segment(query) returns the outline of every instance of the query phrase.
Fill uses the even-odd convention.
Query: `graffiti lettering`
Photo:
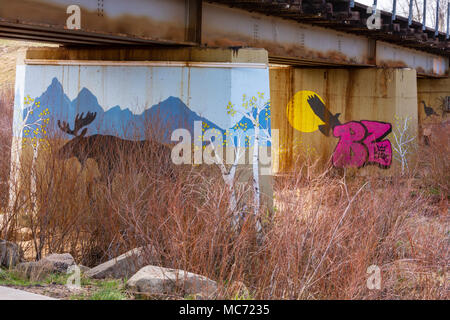
[[[336,126],[333,131],[334,136],[340,139],[332,157],[333,165],[338,168],[355,167],[359,168],[369,164],[373,164],[378,165],[383,168],[387,168],[391,166],[393,156],[391,142],[388,140],[383,140],[392,130],[392,125],[388,123],[373,121],[352,121],[342,125]]]

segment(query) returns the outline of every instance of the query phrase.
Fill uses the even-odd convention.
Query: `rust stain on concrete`
[[[344,54],[335,50],[321,51],[314,50],[304,46],[290,43],[286,43],[274,42],[262,39],[256,40],[246,35],[238,34],[224,34],[208,32],[203,36],[203,44],[209,47],[249,47],[264,48],[273,56],[280,56],[292,58],[312,60],[316,60],[320,62],[328,62],[336,64],[363,65],[369,65],[368,57],[362,57],[360,62],[355,59],[357,58],[348,57]]]

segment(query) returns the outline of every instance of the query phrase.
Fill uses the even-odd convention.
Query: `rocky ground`
[[[37,262],[23,262],[32,261],[35,255],[32,249],[29,232],[21,230],[21,236],[17,237],[18,243],[12,243],[0,240],[0,285],[29,292],[48,296],[59,299],[82,299],[105,300],[142,299],[182,299],[186,297],[202,298],[213,293],[217,287],[215,282],[201,276],[179,270],[167,269],[145,264],[140,258],[141,253],[139,248],[105,263],[90,270],[83,269],[81,275],[81,290],[70,289],[66,284],[70,276],[67,272],[69,267],[76,264],[70,254],[52,255]],[[44,46],[56,46],[51,44],[0,39],[0,88],[14,88],[16,69],[16,61],[21,52],[29,47]],[[134,274],[140,275],[127,285],[123,279],[133,279]],[[177,279],[185,276],[187,280],[181,284]],[[208,284],[208,291],[203,290],[203,283]]]
[[[63,300],[120,300],[143,299],[200,299],[213,298],[217,291],[217,283],[203,276],[181,270],[169,269],[157,266],[148,265],[149,255],[154,252],[147,248],[137,248],[91,269],[83,266],[77,266],[71,254],[52,254],[36,262],[20,262],[20,250],[17,245],[3,240],[0,244],[0,264],[3,268],[0,272],[0,286],[8,287]],[[69,284],[76,284],[77,278],[80,285],[77,289]]]

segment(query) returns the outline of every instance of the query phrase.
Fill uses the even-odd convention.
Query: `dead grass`
[[[331,168],[321,169],[313,162],[303,159],[290,174],[275,179],[275,209],[261,211],[264,229],[261,238],[255,231],[251,205],[246,201],[251,195],[251,185],[243,183],[237,190],[238,210],[246,216],[238,233],[230,228],[235,212],[229,206],[229,193],[217,168],[197,166],[170,167],[167,156],[144,149],[131,153],[121,149],[114,157],[116,171],[100,177],[92,160],[83,169],[76,160],[61,161],[54,157],[61,144],[55,135],[48,151],[41,151],[39,163],[31,168],[29,158],[24,156],[13,204],[9,211],[8,225],[1,231],[0,238],[16,241],[19,228],[28,227],[32,240],[27,242],[33,249],[35,259],[52,252],[70,252],[79,264],[94,266],[137,246],[151,245],[155,248],[158,264],[201,274],[217,281],[220,285],[219,298],[239,298],[242,290],[247,298],[270,299],[448,299],[449,286],[448,281],[450,231],[448,213],[448,151],[446,127],[434,135],[430,147],[423,147],[418,167],[402,177],[362,177],[339,172]],[[2,128],[1,147],[7,151],[0,153],[1,181],[7,181],[9,173],[8,137],[7,120],[2,117],[5,124]],[[367,285],[367,267],[378,265],[382,271],[382,290],[368,290]],[[11,118],[10,101],[3,102],[3,115]],[[35,188],[31,186],[31,177],[35,178]]]
[[[271,295],[290,299],[448,299],[448,285],[449,233],[448,214],[439,214],[437,208],[430,206],[430,196],[425,192],[413,189],[408,182],[413,177],[403,178],[394,177],[380,178],[355,178],[346,181],[345,177],[337,177],[330,172],[322,176],[318,173],[305,180],[298,178],[302,174],[297,174],[295,179],[289,177],[280,182],[277,189],[278,201],[283,207],[277,216],[279,221],[275,225],[271,241],[278,243],[272,249],[271,260],[276,262],[277,269],[268,268],[273,270],[273,279],[285,279],[280,283],[268,281]],[[372,265],[378,265],[382,271],[382,290],[369,291],[366,285],[367,268]],[[297,189],[296,197],[288,193],[293,187]]]
[[[12,85],[6,88],[0,88],[0,159],[0,206],[4,208],[7,203],[8,189],[8,182],[7,184],[10,168],[10,155],[12,131],[13,103],[14,92]]]

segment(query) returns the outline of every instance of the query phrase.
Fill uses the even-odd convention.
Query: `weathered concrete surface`
[[[444,113],[443,110],[446,96],[450,96],[450,78],[443,79],[417,79],[418,103],[418,114],[420,131],[422,132],[424,125],[441,123],[448,115],[448,113]],[[432,110],[428,109],[428,115],[426,114],[424,104],[421,102],[424,101],[428,108],[432,108]],[[431,110],[437,114],[430,115]]]
[[[127,287],[131,290],[138,293],[157,294],[169,294],[182,293],[185,295],[200,295],[206,298],[208,297],[212,297],[217,290],[217,283],[203,276],[181,270],[171,269],[154,266],[146,266],[140,270],[132,277],[127,281]]]
[[[0,286],[0,300],[58,300],[53,298],[45,296],[35,294],[24,291],[11,288],[5,287]]]
[[[415,70],[409,69],[301,69],[279,66],[274,66],[270,69],[272,129],[279,129],[280,139],[280,150],[279,163],[274,165],[274,172],[282,172],[290,168],[299,154],[306,154],[312,156],[320,156],[323,162],[329,161],[338,141],[331,132],[328,138],[318,130],[311,132],[302,132],[293,128],[288,120],[287,107],[289,102],[298,91],[309,90],[318,94],[324,101],[326,107],[334,115],[340,112],[339,119],[341,123],[364,120],[390,122],[394,128],[398,119],[409,117],[411,125],[410,129],[412,133],[417,133],[418,118],[417,113],[417,97],[416,74]],[[372,170],[377,167],[368,166],[363,170]],[[393,142],[393,135],[391,134],[386,137]]]
[[[268,52],[263,49],[242,48],[236,49],[204,48],[187,47],[185,48],[166,48],[159,47],[151,48],[133,48],[133,50],[125,48],[58,48],[45,47],[43,48],[30,48],[22,53],[19,62],[24,59],[31,60],[48,60],[52,61],[61,60],[82,60],[96,61],[99,65],[103,61],[125,61],[129,62],[138,61],[161,61],[194,62],[238,63],[268,63]]]
[[[221,73],[229,68],[238,70],[240,74],[232,75],[216,76],[208,83],[215,84],[221,83],[213,99],[221,101],[222,106],[215,106],[216,101],[204,104],[209,108],[216,108],[212,113],[217,114],[217,108],[222,108],[225,117],[226,104],[233,99],[238,103],[243,99],[241,94],[232,95],[231,92],[246,87],[242,83],[251,83],[255,86],[256,81],[239,80],[248,74],[251,76],[255,70],[265,72],[264,76],[257,77],[262,83],[257,90],[266,92],[267,99],[269,99],[269,91],[267,67],[268,63],[268,52],[263,49],[239,48],[234,49],[200,48],[133,48],[133,50],[121,48],[32,48],[24,52],[18,63],[18,70],[23,67],[30,70],[43,66],[49,70],[53,70],[55,65],[61,65],[62,74],[72,74],[75,78],[64,78],[63,84],[70,90],[79,90],[83,87],[88,87],[86,83],[81,82],[79,73],[65,70],[80,69],[79,63],[85,69],[101,67],[101,73],[105,75],[101,87],[109,87],[108,83],[112,83],[114,79],[107,74],[108,67],[135,68],[139,65],[143,70],[147,68],[151,70],[147,79],[157,78],[153,71],[165,67],[172,67],[181,69],[179,80],[169,81],[179,86],[169,94],[185,101],[191,101],[197,96],[204,97],[204,83],[201,84],[201,90],[197,90],[190,69],[197,68],[203,73],[211,69]],[[28,146],[19,149],[21,138],[14,136],[13,143],[20,152],[12,155],[13,161],[27,167],[31,164],[32,156],[32,148]],[[262,200],[271,209],[273,197],[270,171],[269,174],[260,176]],[[151,90],[159,85],[167,87],[159,82],[154,82],[145,80],[149,87],[141,93],[143,99],[150,99],[160,93],[150,94]],[[89,181],[100,174],[88,162],[82,174],[86,174],[86,180]],[[28,80],[26,76],[22,74],[23,78],[17,81],[25,88],[32,88],[36,86],[36,82]],[[129,72],[130,78],[126,78],[125,73],[121,73],[119,77],[125,83],[133,83],[137,81],[135,73]],[[244,180],[252,174],[251,166],[239,166],[247,174],[241,175]],[[108,92],[96,86],[91,86],[89,90],[101,92],[103,96],[108,96]],[[36,168],[45,168],[45,163],[38,159]],[[81,168],[77,163],[74,169],[79,172]],[[226,100],[218,97],[228,95]],[[31,75],[34,72],[25,72]],[[204,117],[206,111],[202,111]],[[136,87],[141,85],[137,82]]]

